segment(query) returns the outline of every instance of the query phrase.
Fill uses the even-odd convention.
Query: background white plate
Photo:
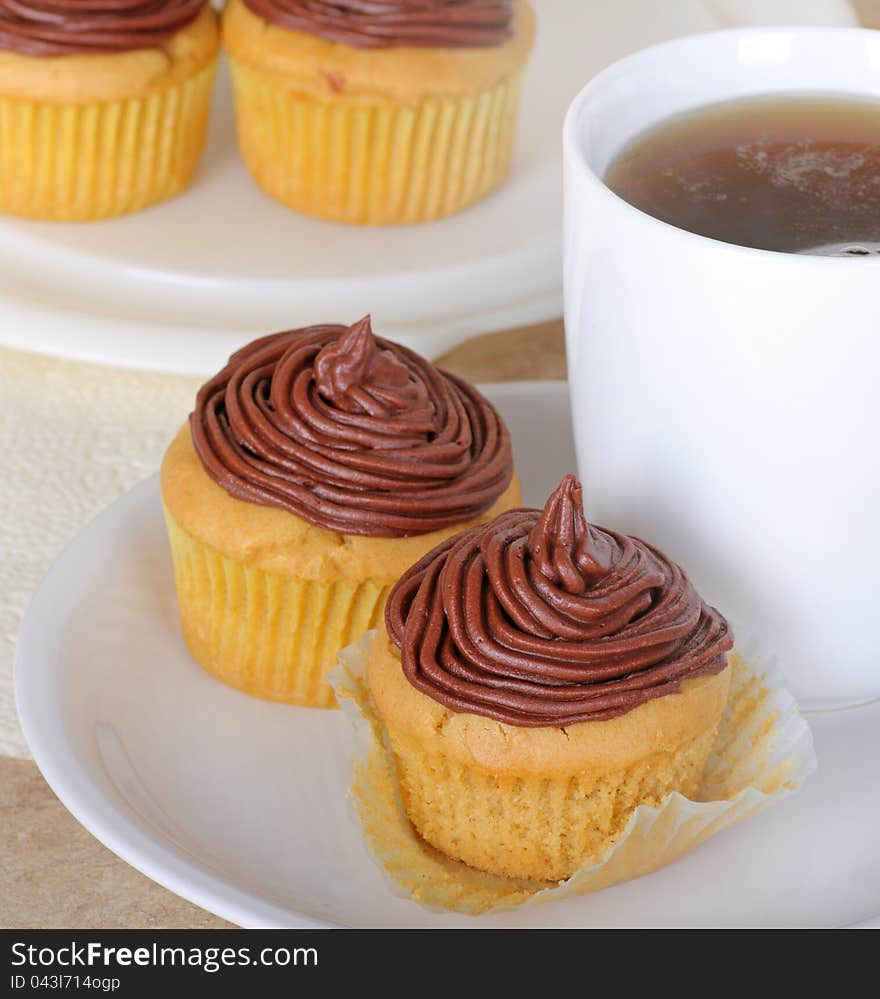
[[[56,794],[85,826],[125,860],[182,896],[242,926],[635,926],[840,925],[867,919],[880,913],[880,859],[876,831],[880,818],[879,705],[810,716],[820,768],[797,795],[741,826],[725,832],[660,872],[600,893],[511,913],[476,918],[435,914],[394,895],[370,858],[347,804],[352,733],[342,714],[260,702],[214,681],[189,659],[180,635],[156,477],[107,509],[63,552],[34,597],[19,635],[15,667],[19,712],[33,755]],[[528,504],[538,504],[574,464],[567,395],[564,384],[525,384],[486,387],[511,427]]]
[[[502,189],[461,215],[429,225],[372,229],[335,225],[292,213],[265,196],[250,180],[236,152],[230,84],[225,64],[219,72],[207,150],[192,188],[171,201],[135,215],[92,224],[51,224],[5,218],[0,223],[0,342],[12,347],[124,366],[209,374],[221,367],[229,353],[253,335],[318,322],[353,321],[370,310],[378,332],[432,357],[477,333],[561,316],[561,125],[568,102],[591,75],[613,59],[640,46],[685,33],[778,18],[852,24],[852,13],[842,0],[813,0],[809,3],[681,0],[661,5],[652,0],[618,0],[614,3],[561,0],[533,0],[539,16],[539,35],[528,73],[513,173]]]

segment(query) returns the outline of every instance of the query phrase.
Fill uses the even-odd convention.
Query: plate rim
[[[0,292],[0,349],[22,350],[44,358],[173,375],[207,377],[224,364],[228,356],[244,343],[265,331],[253,329],[204,327],[67,309]],[[450,319],[429,320],[422,323],[383,323],[383,333],[388,337],[408,345],[431,360],[474,337],[562,319],[562,286],[535,297],[514,301],[484,312],[463,314]],[[169,345],[176,344],[173,363],[167,360]],[[81,336],[87,331],[89,346],[83,348]],[[40,330],[40,339],[34,339],[34,330]]]

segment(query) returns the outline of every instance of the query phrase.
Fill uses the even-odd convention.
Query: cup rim
[[[880,31],[866,27],[782,25],[725,28],[678,37],[641,48],[614,61],[589,79],[568,105],[563,124],[563,158],[566,166],[576,165],[581,179],[605,196],[614,200],[622,211],[672,238],[705,245],[707,249],[723,250],[740,255],[775,261],[797,261],[799,266],[840,267],[853,267],[853,257],[829,256],[817,254],[798,254],[731,243],[674,226],[637,208],[610,189],[589,163],[577,135],[579,122],[583,106],[608,78],[626,68],[628,63],[637,63],[653,53],[700,46],[720,38],[827,35],[880,39]],[[880,256],[865,256],[856,267],[880,267]]]

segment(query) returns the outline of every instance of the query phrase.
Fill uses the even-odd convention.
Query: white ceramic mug
[[[673,114],[729,99],[776,92],[807,91],[880,97],[880,31],[828,28],[757,28],[692,36],[641,51],[609,67],[589,83],[569,108],[564,131],[565,191],[565,324],[577,454],[589,512],[596,520],[655,542],[685,567],[704,596],[730,617],[743,639],[757,637],[762,647],[777,654],[793,693],[807,706],[841,706],[880,697],[880,257],[848,258],[794,255],[735,246],[680,230],[634,209],[607,188],[601,178],[617,152],[639,133]]]

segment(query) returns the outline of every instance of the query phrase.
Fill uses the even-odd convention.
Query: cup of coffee
[[[880,697],[880,631],[877,624],[880,556],[880,31],[828,28],[751,28],[687,37],[638,52],[604,70],[574,99],[565,121],[565,324],[578,467],[591,516],[599,523],[651,538],[688,569],[705,598],[729,615],[743,640],[755,639],[778,655],[791,688],[806,707],[838,707]]]

